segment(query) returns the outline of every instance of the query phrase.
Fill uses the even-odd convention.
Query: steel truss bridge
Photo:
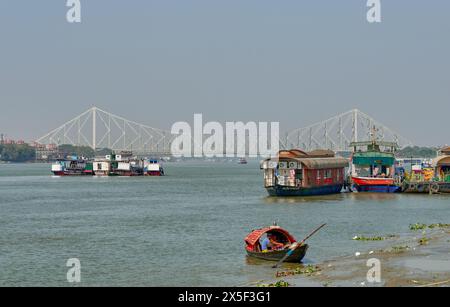
[[[171,144],[175,136],[169,131],[159,129],[135,122],[110,113],[96,107],[95,106],[36,140],[36,143],[47,145],[60,145],[67,144],[77,146],[86,146],[96,149],[107,148],[116,151],[132,151],[137,154],[170,155]],[[414,144],[361,111],[355,109],[315,124],[302,128],[293,130],[286,134],[284,138],[280,138],[280,149],[299,148],[306,151],[317,149],[328,149],[338,152],[344,152],[349,150],[349,144],[354,141],[368,140],[376,127],[377,137],[386,141],[397,142],[401,148]]]
[[[391,142],[395,142],[402,148],[413,145],[411,141],[364,113],[357,109],[343,113],[328,119],[308,126],[303,128],[296,129],[286,134],[285,138],[280,141],[280,148],[299,148],[306,151],[318,149],[329,149],[338,152],[344,152],[349,151],[350,142],[367,141],[374,137]]]

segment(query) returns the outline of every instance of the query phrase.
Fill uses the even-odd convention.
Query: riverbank
[[[337,258],[314,265],[288,265],[275,273],[275,279],[258,283],[259,286],[288,286],[353,287],[419,287],[450,286],[450,251],[448,247],[450,240],[450,229],[447,224],[442,227],[436,227],[412,231],[407,237],[393,236],[386,239],[389,243],[381,250],[366,250],[363,242],[361,242],[361,248],[352,255]],[[369,282],[366,277],[374,262],[373,258],[380,262],[381,282]]]

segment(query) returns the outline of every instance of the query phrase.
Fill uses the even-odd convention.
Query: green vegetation
[[[450,224],[437,223],[428,225],[420,223],[415,223],[417,224],[412,224],[409,226],[411,231],[412,230],[415,231],[420,230],[424,230],[428,228],[430,229],[441,228],[449,228],[450,226]]]
[[[299,267],[294,270],[294,273],[298,275],[303,275],[310,276],[319,271],[320,271],[320,268],[317,266],[309,265],[303,268]]]
[[[283,277],[298,275],[312,276],[315,273],[320,271],[320,269],[318,266],[308,265],[305,267],[298,267],[295,269],[291,271],[280,271],[276,273],[276,278]]]
[[[259,284],[258,287],[289,287],[290,284],[288,282],[281,280],[275,283],[265,284]]]
[[[35,149],[27,144],[0,144],[0,160],[10,162],[23,162],[34,161],[36,156]]]
[[[430,240],[429,238],[424,237],[418,240],[419,245],[427,245]]]
[[[58,148],[59,152],[62,157],[71,156],[77,156],[82,157],[91,158],[95,157],[95,152],[91,147],[85,146],[62,145],[61,145]]]
[[[415,146],[413,147],[407,147],[397,152],[396,156],[400,158],[432,158],[436,157],[438,149],[439,148],[425,147],[421,147]]]
[[[356,236],[352,238],[353,240],[358,241],[382,241],[388,239],[394,238],[397,236],[393,235],[389,235],[384,237],[380,236],[370,237],[360,236]]]
[[[423,230],[428,227],[427,226],[426,224],[416,223],[417,224],[412,224],[409,226],[410,230],[416,231],[419,230]]]
[[[87,146],[75,146],[66,144],[64,145],[60,145],[58,148],[61,157],[74,156],[89,158],[93,158],[96,156],[103,156],[108,155],[112,153],[112,150],[107,148],[99,149],[98,148],[95,152],[91,147]]]
[[[391,249],[392,252],[397,253],[401,253],[406,251],[410,249],[410,247],[408,246],[393,246]]]

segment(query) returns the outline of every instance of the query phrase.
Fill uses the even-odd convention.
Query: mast
[[[93,125],[92,135],[93,139],[92,146],[95,152],[96,146],[96,107],[93,107],[92,111]]]

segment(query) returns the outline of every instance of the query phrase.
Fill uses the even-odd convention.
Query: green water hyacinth
[[[436,223],[428,225],[420,223],[415,223],[417,224],[412,224],[409,226],[411,231],[412,230],[414,231],[423,230],[429,228],[429,229],[442,228],[450,228],[450,224]]]

